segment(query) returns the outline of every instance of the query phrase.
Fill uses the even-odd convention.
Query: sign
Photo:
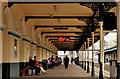
[[[69,38],[65,37],[58,37],[58,42],[69,42]]]

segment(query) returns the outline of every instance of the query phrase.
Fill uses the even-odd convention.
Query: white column
[[[118,20],[117,24],[118,22],[117,27],[117,62],[120,63],[120,1],[117,5],[117,22]]]
[[[87,39],[88,43],[88,54],[87,59],[89,62],[89,38]]]
[[[82,70],[84,67],[84,51],[83,53],[84,49],[84,45],[82,48]]]
[[[86,60],[86,42],[84,42],[85,46],[85,62]]]
[[[86,69],[86,42],[84,42],[85,52],[85,71]]]
[[[103,41],[102,44],[103,42],[102,47],[102,57],[103,61],[102,59],[103,65],[102,64],[103,72],[103,77],[104,75],[104,33],[103,31],[102,40]]]
[[[100,22],[100,73],[99,77],[101,77],[102,78],[104,74],[104,40],[103,27],[103,22]]]
[[[87,38],[87,43],[88,47],[87,45],[88,49],[87,58],[87,73],[89,73],[89,38]]]
[[[116,13],[117,17],[117,79],[120,79],[120,2],[118,2],[117,5]]]
[[[94,32],[92,32],[92,60],[94,63]]]
[[[94,32],[92,32],[92,72],[91,76],[92,76],[96,75],[94,73]]]

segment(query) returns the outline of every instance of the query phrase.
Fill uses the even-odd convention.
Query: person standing
[[[52,65],[52,70],[55,65],[53,55],[52,55],[51,59]]]
[[[71,64],[73,64],[73,56],[71,59]]]
[[[67,58],[64,58],[65,69],[67,69],[68,68],[69,60],[68,56],[65,57]]]

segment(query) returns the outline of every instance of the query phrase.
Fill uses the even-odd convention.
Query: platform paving
[[[45,74],[40,73],[40,75],[27,76],[18,78],[19,79],[98,79],[98,77],[91,77],[89,72],[88,74],[86,70],[85,72],[80,66],[76,66],[75,64],[69,64],[69,66],[67,70],[66,68],[65,70],[64,65],[60,65],[56,67],[53,68],[55,69],[51,69],[45,70],[48,72]]]

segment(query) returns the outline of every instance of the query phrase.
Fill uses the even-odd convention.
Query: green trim
[[[113,51],[117,50],[117,47],[115,47],[108,49],[104,50],[104,53]],[[96,52],[95,55],[97,55],[101,52]]]
[[[8,35],[11,35],[15,37],[20,38],[20,36],[12,32],[8,32]]]
[[[41,48],[41,46],[37,46],[37,48]]]
[[[42,48],[46,50],[55,54],[58,54],[46,48],[41,46],[37,46],[38,48]]]
[[[22,40],[27,42],[30,43],[30,41],[28,39],[24,38],[22,38]]]
[[[0,27],[0,31],[3,31],[3,29],[4,28]]]
[[[36,45],[36,43],[32,42],[31,43],[31,44]]]

